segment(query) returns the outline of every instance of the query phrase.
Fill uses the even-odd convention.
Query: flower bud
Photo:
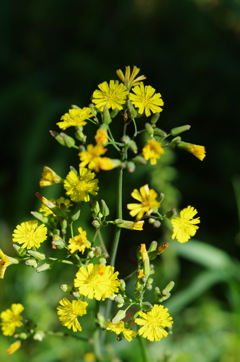
[[[126,310],[119,310],[115,316],[112,320],[112,324],[113,322],[114,324],[118,322],[126,317]]]
[[[54,131],[50,130],[50,132],[51,136],[55,138],[58,143],[63,146],[65,146],[65,143],[61,135],[58,133]]]
[[[72,287],[71,286],[66,284],[62,284],[60,287],[60,289],[64,292],[71,293],[72,291]]]
[[[103,199],[99,202],[101,202],[101,212],[104,217],[108,216],[110,213],[109,209],[105,201]]]
[[[97,110],[93,104],[91,104],[93,103],[89,104],[89,108],[90,108],[94,116],[98,115],[97,114]]]
[[[151,124],[156,124],[160,117],[160,113],[158,112],[154,114],[153,114],[151,118],[151,122],[150,120]]]
[[[81,206],[81,202],[77,202],[79,203],[76,203],[75,209],[73,211],[71,215],[71,220],[74,221],[78,220],[78,219],[80,216]]]
[[[154,127],[154,136],[165,137],[167,136],[167,133],[164,131],[156,127],[155,129]]]
[[[97,229],[100,228],[101,224],[98,220],[97,221],[96,219],[92,221],[92,225]]]
[[[13,244],[13,246],[17,253],[20,257],[24,257],[27,253],[26,249],[21,248],[19,245],[15,244]]]
[[[84,143],[86,142],[87,135],[86,137],[86,135],[84,135],[83,131],[83,127],[81,126],[76,126],[75,129],[76,129],[75,136],[76,139]]]
[[[133,153],[137,154],[138,150],[136,142],[132,140],[130,140],[129,144],[129,148]]]
[[[170,219],[174,216],[176,215],[176,210],[177,209],[173,208],[169,210],[168,210],[165,215],[165,218],[166,216],[169,220]]]
[[[161,222],[159,220],[155,220],[153,224],[152,224],[154,228],[159,228],[161,226]]]
[[[43,223],[47,223],[48,222],[48,218],[43,216],[41,213],[34,211],[29,212],[37,219],[41,222]]]
[[[183,125],[185,126],[176,127],[172,129],[171,128],[170,135],[175,137],[176,136],[179,134],[180,134],[190,129],[192,127],[189,125]]]
[[[29,259],[25,261],[25,264],[28,266],[30,266],[36,269],[38,265],[37,261],[34,259]]]
[[[48,262],[46,263],[45,263],[42,265],[37,269],[36,268],[36,272],[38,272],[38,273],[43,271],[51,269],[52,265],[53,264]]]
[[[165,288],[169,293],[173,288],[175,284],[174,281],[170,281]]]
[[[91,213],[93,217],[97,217],[100,212],[100,207],[98,201],[96,199],[92,199],[91,201],[90,199],[89,205],[92,212]]]
[[[178,145],[178,143],[179,145],[181,141],[181,137],[179,136],[178,136],[173,139],[172,140],[169,144],[170,147],[174,147]]]
[[[138,113],[134,107],[131,101],[129,100],[127,100],[127,106],[129,113],[129,114],[132,119],[136,118]]]
[[[75,145],[75,141],[74,139],[63,132],[61,132],[60,135],[62,138],[64,142],[64,146],[69,147],[67,148],[71,148]]]
[[[118,280],[120,281],[120,289],[123,291],[125,291],[126,285],[125,281],[122,279]]]
[[[150,137],[153,137],[154,132],[153,128],[150,123],[146,123],[145,126],[146,129]]]
[[[130,161],[128,163],[127,161],[126,167],[127,171],[131,173],[133,173],[134,172],[136,167],[134,163]]]
[[[151,289],[152,291],[152,285],[151,284],[147,284],[146,286],[146,290],[150,291]]]
[[[124,303],[124,300],[121,295],[117,295],[114,299],[115,302],[118,303]]]
[[[106,105],[104,105],[103,116],[103,124],[109,125],[112,121],[112,119],[110,115],[109,110]]]
[[[146,165],[147,161],[145,160],[143,156],[139,155],[135,157],[131,160],[136,164],[139,165]]]
[[[38,260],[41,261],[45,259],[46,259],[46,258],[45,254],[35,251],[31,250],[26,251],[33,257]]]
[[[119,110],[120,109],[116,108],[115,109],[111,111],[110,115],[112,119],[116,117],[119,112]]]
[[[129,144],[131,140],[129,136],[125,135],[124,135],[121,140],[124,144],[129,145]]]
[[[151,252],[156,250],[158,245],[157,241],[152,241],[148,249],[148,252]]]
[[[36,331],[33,336],[33,339],[38,341],[42,341],[45,336],[45,333],[42,331]]]

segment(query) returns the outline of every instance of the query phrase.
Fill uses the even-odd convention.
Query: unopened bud
[[[67,148],[71,148],[75,145],[75,141],[74,139],[63,132],[61,132],[60,135],[64,141],[64,146],[69,147]]]
[[[98,115],[97,114],[97,110],[93,104],[91,104],[93,103],[89,104],[89,108],[90,108],[94,116]]]
[[[106,105],[104,105],[103,116],[103,123],[108,125],[112,122],[112,118],[111,117],[108,109]]]
[[[45,260],[43,259],[47,259],[46,258],[45,254],[35,251],[31,250],[28,250],[28,254],[29,254],[36,259],[40,261]]]
[[[25,261],[25,264],[28,266],[30,266],[36,269],[38,265],[37,261],[34,259],[29,259]]]
[[[156,124],[160,117],[160,113],[158,112],[154,114],[153,114],[151,118],[151,122],[150,120],[151,124]]]
[[[71,293],[72,291],[72,287],[71,286],[66,284],[62,284],[60,287],[60,289],[64,292]]]
[[[22,257],[26,255],[27,253],[26,249],[21,248],[19,245],[15,244],[13,244],[13,246],[19,256]]]
[[[139,165],[145,165],[147,162],[144,158],[143,156],[139,155],[135,157],[131,160],[136,164]]]
[[[176,136],[179,134],[180,134],[190,129],[192,127],[189,125],[183,125],[185,126],[176,127],[172,129],[171,128],[170,135],[175,137]]]
[[[78,219],[80,216],[81,206],[81,202],[78,202],[75,207],[75,208],[72,213],[71,216],[71,220],[74,221],[78,220]]]
[[[169,144],[170,147],[174,147],[178,145],[181,141],[181,137],[179,136],[178,136],[173,139],[172,140]]]
[[[146,123],[145,126],[146,129],[150,137],[152,137],[154,133],[153,127],[152,127],[150,123]]]
[[[134,162],[129,161],[128,163],[127,161],[126,167],[127,171],[131,173],[133,173],[135,171],[136,167],[134,163]]]
[[[114,299],[115,302],[118,303],[124,303],[124,300],[121,295],[117,295]]]
[[[155,129],[154,127],[154,136],[165,137],[167,136],[167,133],[164,131],[156,127]]]
[[[113,322],[114,324],[118,322],[126,317],[126,311],[124,310],[119,310],[115,316],[112,320],[112,324]]]
[[[97,230],[101,225],[99,221],[95,219],[95,220],[92,221],[92,224]]]
[[[138,113],[137,112],[137,111],[134,107],[131,101],[129,100],[127,100],[127,106],[129,113],[129,114],[132,119],[136,118]]]
[[[41,222],[43,223],[47,223],[48,222],[48,218],[43,216],[41,213],[35,211],[31,211],[31,214],[37,219]]]
[[[165,215],[165,218],[166,216],[169,220],[170,219],[174,216],[176,215],[176,210],[177,209],[173,208],[169,210],[168,210]]]
[[[76,139],[82,142],[86,142],[86,140],[87,136],[85,135],[84,135],[83,131],[83,127],[81,126],[76,126],[75,129],[76,129],[75,136]]]
[[[157,241],[152,241],[149,247],[148,252],[151,252],[156,250],[158,245]]]
[[[44,263],[44,264],[40,266],[40,267],[36,269],[36,273],[37,271],[38,273],[43,271],[51,269],[52,265],[52,263]]]
[[[103,199],[99,202],[101,202],[101,212],[104,217],[108,216],[110,212],[108,207],[105,201]]]
[[[46,334],[42,331],[36,331],[33,336],[33,339],[38,341],[42,341],[44,339],[45,335]]]
[[[93,200],[90,200],[89,204],[91,211],[91,213],[93,217],[97,217],[100,212],[100,207],[98,201],[95,199],[91,199]]]
[[[111,111],[110,115],[112,119],[116,117],[119,112],[119,110],[120,109],[116,108],[115,109]]]

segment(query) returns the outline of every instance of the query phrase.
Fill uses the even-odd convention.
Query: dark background
[[[239,244],[238,240],[239,220],[237,204],[240,199],[239,161],[240,109],[239,95],[240,73],[240,3],[236,0],[142,0],[100,1],[48,0],[25,1],[10,0],[0,2],[0,21],[1,27],[0,42],[1,92],[0,104],[1,166],[0,181],[1,193],[0,208],[2,244],[6,241],[16,225],[29,218],[29,211],[40,207],[34,195],[39,189],[38,182],[44,165],[48,165],[64,176],[70,164],[77,166],[76,154],[61,147],[51,137],[48,130],[57,130],[56,124],[72,103],[82,107],[88,105],[91,94],[102,81],[116,78],[115,69],[124,69],[126,65],[137,65],[147,77],[145,84],[149,84],[162,94],[165,105],[158,126],[167,131],[174,127],[189,123],[192,129],[182,136],[185,141],[206,146],[207,156],[202,163],[188,153],[177,149],[175,165],[179,173],[173,184],[181,194],[179,208],[194,204],[201,217],[201,226],[197,235],[198,239],[222,249],[235,259],[239,254]],[[190,274],[194,267],[188,264]],[[48,191],[43,195],[48,196]]]

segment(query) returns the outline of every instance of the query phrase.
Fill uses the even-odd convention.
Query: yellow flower
[[[77,318],[79,316],[81,316],[87,313],[86,310],[87,305],[88,307],[88,303],[80,300],[74,300],[71,302],[66,298],[64,298],[59,301],[59,305],[57,308],[57,314],[59,315],[59,319],[62,325],[70,329],[72,328],[73,332],[82,331],[82,328]]]
[[[119,84],[119,82],[117,81],[111,80],[109,86],[106,81],[102,83],[98,86],[100,90],[95,90],[92,97],[93,97],[92,101],[95,105],[95,107],[99,109],[101,111],[103,111],[105,104],[108,109],[113,108],[111,109],[116,109],[122,110],[123,108],[123,104],[125,103],[128,93],[127,89],[123,83]]]
[[[91,244],[90,243],[87,239],[86,234],[87,234],[80,226],[78,229],[79,233],[80,234],[73,237],[75,238],[70,238],[68,248],[70,249],[70,253],[73,253],[77,251],[77,250],[81,252],[83,254],[86,248],[90,248]]]
[[[104,170],[106,171],[111,170],[117,167],[121,164],[121,161],[117,159],[111,159],[107,157],[103,157],[98,159],[98,165],[99,169]]]
[[[0,248],[0,279],[3,279],[4,277],[4,276],[6,269],[11,263],[7,255],[6,256]]]
[[[57,199],[50,199],[49,201],[51,202],[59,208],[62,209],[66,211],[71,211],[68,209],[72,206],[71,201],[63,197],[61,197]],[[52,214],[54,215],[54,214],[49,207],[48,207],[44,204],[42,204],[39,210],[39,212],[43,212],[45,217],[49,215]]]
[[[105,322],[106,331],[107,330],[114,332],[118,335],[122,333],[123,335],[127,340],[129,342],[131,341],[133,337],[136,337],[137,333],[131,329],[125,328],[124,323],[123,321],[120,321],[116,323],[115,324],[111,322]]]
[[[118,76],[128,89],[129,89],[134,85],[139,85],[142,80],[146,79],[145,75],[144,77],[143,75],[136,78],[136,77],[140,70],[140,68],[138,68],[134,65],[132,72],[131,74],[130,70],[130,66],[126,66],[125,69],[125,76],[123,73],[120,69],[116,71],[116,73]]]
[[[44,166],[43,170],[42,177],[40,180],[39,185],[40,183],[40,187],[44,187],[56,184],[62,183],[62,178],[58,175],[50,168],[46,166]]]
[[[132,230],[136,230],[141,231],[143,230],[144,220],[132,222],[133,221],[129,221],[120,219],[116,219],[115,222],[115,223],[118,227]]]
[[[96,360],[95,354],[90,352],[86,353],[83,355],[83,360],[87,362],[95,362]]]
[[[64,182],[64,187],[67,191],[66,194],[69,195],[71,200],[76,202],[83,201],[87,202],[91,199],[90,198],[89,194],[96,195],[99,188],[98,185],[98,179],[94,179],[95,175],[95,173],[91,172],[86,168],[79,167],[79,177],[72,169],[69,173],[66,178]]]
[[[98,144],[95,146],[94,146],[90,144],[90,145],[87,146],[87,151],[83,151],[79,153],[80,160],[83,161],[80,163],[80,167],[85,167],[88,163],[88,168],[97,172],[99,171],[99,162],[100,156],[106,153],[107,149],[102,146],[104,145]]]
[[[183,209],[180,213],[180,217],[171,220],[172,226],[173,226],[173,230],[172,239],[177,239],[180,243],[184,243],[188,241],[191,237],[195,235],[197,230],[199,227],[194,224],[196,224],[200,223],[200,221],[199,217],[194,219],[192,218],[197,214],[197,210],[192,207],[193,206],[188,206],[187,208]]]
[[[58,122],[57,124],[59,127],[60,128],[64,130],[69,127],[72,126],[83,126],[87,124],[86,119],[91,118],[93,115],[91,108],[85,107],[82,109],[79,108],[75,109],[71,109],[70,108],[69,113],[65,113],[61,118],[62,122]]]
[[[74,286],[79,289],[79,293],[86,296],[90,299],[103,300],[112,296],[118,292],[119,287],[120,283],[117,277],[119,273],[117,272],[114,273],[114,267],[101,264],[95,265],[91,263],[86,266],[81,266],[76,275],[76,279],[74,279]]]
[[[13,233],[12,238],[13,236],[13,242],[20,244],[22,244],[21,247],[24,248],[30,249],[34,247],[39,248],[41,243],[45,241],[47,238],[47,229],[44,224],[39,225],[38,227],[38,222],[35,220],[32,220],[24,222],[17,226]]]
[[[3,334],[3,335],[7,336],[11,336],[14,334],[16,326],[17,327],[21,327],[23,323],[22,322],[23,317],[20,315],[24,308],[22,304],[18,303],[19,304],[13,304],[11,305],[11,309],[7,309],[7,310],[2,312],[0,316],[1,320],[2,318],[1,326]]]
[[[202,161],[205,158],[206,154],[205,147],[200,145],[197,145],[189,143],[183,142],[179,142],[181,143],[177,144],[178,147],[187,151],[191,153],[200,160]]]
[[[136,216],[137,220],[140,220],[146,212],[146,215],[150,215],[154,210],[160,207],[160,204],[156,199],[158,195],[157,194],[153,189],[149,189],[149,187],[147,183],[146,185],[142,186],[139,192],[136,188],[131,194],[131,196],[142,203],[138,204],[139,203],[132,203],[127,205],[127,208],[132,211],[129,212],[132,217]]]
[[[141,278],[146,276],[144,273],[143,269],[140,269],[138,274],[138,278]]]
[[[157,141],[152,140],[148,140],[146,145],[145,146],[142,151],[143,156],[145,160],[150,160],[151,165],[155,165],[157,162],[156,160],[160,158],[161,154],[164,154],[164,150],[161,146],[161,143]]]
[[[108,142],[108,134],[106,129],[104,128],[99,128],[96,133],[95,138],[96,143],[100,145],[104,145],[103,146],[107,144]]]
[[[17,341],[10,345],[10,346],[7,350],[7,354],[10,355],[17,351],[21,346],[21,342],[22,341],[18,340]]]
[[[151,341],[158,341],[162,338],[167,336],[168,334],[164,328],[165,327],[170,327],[173,323],[172,318],[169,314],[167,308],[165,308],[161,305],[154,305],[151,311],[147,313],[141,311],[138,313],[141,318],[136,318],[135,323],[143,327],[139,328],[138,334]]]
[[[151,115],[151,111],[154,114],[163,110],[161,109],[163,108],[159,107],[164,105],[164,103],[161,98],[161,94],[159,93],[153,94],[155,93],[155,89],[153,87],[149,86],[145,86],[142,84],[138,85],[140,86],[136,86],[131,90],[136,94],[130,93],[129,96],[129,100],[131,100],[133,104],[136,108],[140,108],[138,110],[139,114],[143,114],[145,109],[145,114],[147,117]]]

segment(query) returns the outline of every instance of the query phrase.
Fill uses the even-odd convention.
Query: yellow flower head
[[[142,269],[140,269],[138,274],[138,278],[141,278],[147,276],[144,274],[144,270]]]
[[[205,147],[200,145],[190,144],[192,143],[187,143],[183,141],[176,145],[178,146],[178,147],[187,151],[191,153],[200,160],[202,161],[205,158],[206,154]]]
[[[157,196],[158,196],[154,189],[149,189],[149,187],[147,183],[146,185],[142,186],[139,191],[136,188],[131,194],[131,196],[137,200],[140,201],[140,204],[136,203],[131,203],[127,205],[127,208],[132,211],[129,212],[132,217],[136,216],[137,220],[140,220],[143,216],[144,214],[149,215],[156,209],[160,207],[160,203],[156,200]]]
[[[114,273],[114,267],[101,264],[95,265],[91,263],[86,266],[81,266],[76,275],[76,279],[74,279],[74,286],[79,289],[79,293],[86,296],[90,299],[103,300],[112,296],[117,293],[120,285],[120,282],[117,277],[119,273],[117,272]]]
[[[38,222],[35,220],[32,220],[24,222],[17,226],[13,233],[12,238],[14,239],[12,239],[14,243],[22,244],[20,248],[25,248],[30,249],[34,247],[39,248],[41,243],[45,241],[47,238],[47,230],[46,226],[42,223],[39,227]]]
[[[44,187],[56,184],[62,183],[62,178],[58,175],[50,168],[46,166],[44,166],[43,170],[42,177],[40,180],[39,185],[40,183],[40,187]]]
[[[10,345],[10,347],[6,350],[8,351],[6,351],[8,355],[10,355],[17,351],[21,346],[21,342],[22,341],[18,340],[17,341]]]
[[[98,159],[98,165],[99,169],[104,170],[106,171],[111,170],[117,167],[121,164],[121,161],[117,159],[111,159],[107,157],[103,157]]]
[[[8,336],[12,336],[15,332],[15,328],[17,327],[21,327],[23,323],[22,322],[23,317],[20,315],[21,313],[24,309],[23,305],[19,303],[20,304],[13,304],[11,305],[11,309],[8,309],[0,314],[0,318],[2,319],[1,326],[3,334],[3,335]]]
[[[157,163],[157,159],[159,159],[162,153],[163,154],[164,154],[164,150],[161,146],[161,143],[157,141],[153,140],[148,140],[146,145],[145,146],[142,151],[143,156],[145,160],[150,160],[151,165],[155,165]]]
[[[3,279],[4,277],[4,276],[6,269],[11,263],[7,255],[6,256],[0,248],[0,279]]]
[[[144,110],[147,117],[151,115],[151,111],[154,114],[163,110],[161,109],[163,108],[159,107],[164,105],[164,103],[161,98],[161,94],[159,93],[153,94],[155,93],[155,89],[153,87],[149,86],[145,86],[142,84],[138,85],[140,86],[136,86],[131,90],[136,94],[130,93],[129,96],[129,100],[131,100],[133,104],[138,110],[139,114],[144,114]]]
[[[143,327],[139,328],[138,334],[151,341],[158,341],[162,338],[167,336],[168,334],[164,328],[169,327],[173,324],[172,318],[169,314],[167,308],[165,308],[161,305],[157,305],[155,304],[152,309],[152,310],[147,313],[141,311],[137,314],[143,318],[136,318],[135,323]]]
[[[108,109],[113,108],[111,109],[116,109],[122,110],[123,108],[123,104],[125,103],[128,93],[127,89],[124,84],[120,83],[120,85],[118,81],[111,80],[109,86],[106,81],[102,83],[98,86],[100,90],[95,90],[92,97],[92,101],[95,105],[95,107],[99,109],[101,111],[103,111],[105,104]]]
[[[86,231],[84,231],[80,226],[79,229],[78,227],[79,235],[74,236],[74,238],[70,238],[68,248],[70,249],[70,253],[73,253],[77,251],[77,250],[81,252],[83,254],[86,248],[90,248],[91,244],[88,240],[86,235],[87,235]]]
[[[95,138],[96,143],[100,145],[104,145],[103,146],[107,144],[108,142],[108,134],[106,129],[104,128],[99,128],[96,133]]]
[[[63,206],[64,204],[64,210],[67,211],[71,211],[68,209],[72,206],[71,201],[63,197],[61,197],[57,199],[50,199],[49,201],[51,202],[59,208],[61,209]],[[43,212],[45,217],[49,215],[52,214],[54,215],[54,214],[49,207],[48,207],[44,204],[42,204],[39,210],[39,212]]]
[[[131,341],[133,337],[136,337],[137,333],[134,331],[128,328],[125,328],[124,323],[123,321],[120,321],[116,323],[115,324],[111,322],[105,322],[106,331],[107,330],[112,331],[118,335],[122,333],[123,335],[127,340],[129,342]]]
[[[100,156],[106,153],[107,151],[108,150],[102,146],[104,145],[98,144],[95,146],[94,146],[90,144],[90,145],[87,146],[87,151],[83,151],[79,153],[80,161],[81,159],[80,167],[84,167],[87,165],[90,170],[94,170],[96,172],[100,171],[99,170],[99,162]]]
[[[66,178],[64,182],[64,187],[66,190],[66,194],[69,195],[71,200],[76,202],[83,201],[87,202],[91,199],[90,198],[89,194],[96,195],[99,188],[98,185],[98,179],[94,179],[95,175],[95,173],[91,172],[86,168],[79,167],[79,177],[72,169],[69,173]]]
[[[87,305],[88,307],[88,303],[80,300],[74,300],[71,302],[66,298],[64,298],[59,301],[59,305],[57,308],[57,314],[59,315],[59,319],[62,325],[70,329],[72,328],[73,332],[82,331],[82,328],[77,318],[79,316],[81,316],[87,313],[86,310]]]
[[[83,355],[83,360],[87,362],[94,362],[96,361],[96,357],[94,353],[90,352],[86,353]]]
[[[188,208],[183,209],[180,213],[180,217],[171,220],[172,226],[173,226],[173,230],[172,239],[177,239],[180,243],[184,243],[188,241],[191,237],[195,235],[197,230],[199,227],[194,224],[196,224],[200,223],[200,218],[198,217],[194,219],[194,216],[198,213],[196,212],[198,211],[191,206],[186,207]]]
[[[140,68],[138,68],[134,65],[132,72],[132,74],[130,70],[130,66],[126,66],[125,69],[125,76],[123,73],[120,69],[116,71],[116,73],[123,83],[124,83],[128,90],[134,85],[136,85],[134,86],[141,84],[139,83],[147,78],[144,76],[143,75],[136,78],[136,77],[140,70]]]
[[[87,124],[86,119],[91,118],[93,115],[92,111],[89,107],[85,107],[82,109],[79,108],[75,109],[71,109],[70,108],[69,113],[65,113],[61,118],[62,122],[58,122],[57,124],[59,127],[59,128],[64,130],[69,127],[74,126],[83,126]]]

